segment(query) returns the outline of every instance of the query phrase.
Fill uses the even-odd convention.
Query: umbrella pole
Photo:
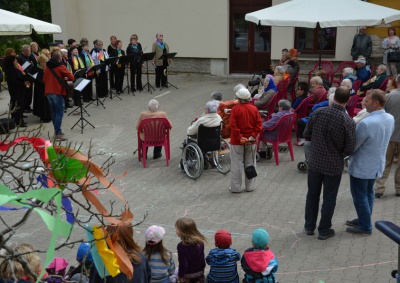
[[[319,32],[319,42],[320,40],[319,49],[319,69],[318,67],[319,71],[321,69],[321,65],[322,51],[323,39],[321,29],[320,27]]]

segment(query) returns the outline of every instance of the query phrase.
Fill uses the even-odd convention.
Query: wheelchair
[[[230,172],[231,163],[230,162],[230,148],[228,143],[221,138],[221,126],[211,127],[207,127],[200,125],[198,129],[197,139],[190,137],[186,138],[183,144],[182,153],[182,158],[180,162],[180,169],[186,173],[188,177],[194,180],[198,179],[202,174],[203,170],[208,168],[209,166],[214,167],[222,174],[226,174]]]
[[[306,141],[304,145],[304,147],[305,161],[301,161],[297,164],[297,168],[300,173],[307,173],[308,171],[308,163],[307,161],[309,158],[310,153],[311,149],[311,143],[310,141]]]

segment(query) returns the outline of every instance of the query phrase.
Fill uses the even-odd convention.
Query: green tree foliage
[[[51,11],[50,0],[0,0],[0,9],[2,9],[23,15],[47,22],[51,22]],[[53,41],[53,35],[39,35],[34,31],[30,36],[0,36],[0,56],[4,55],[4,50],[10,47],[15,49],[19,53],[22,45],[33,41],[37,42],[40,48],[48,48],[48,43]]]

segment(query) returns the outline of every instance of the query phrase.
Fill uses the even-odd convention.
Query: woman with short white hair
[[[156,99],[151,99],[148,104],[148,106],[149,110],[141,112],[138,121],[136,125],[136,129],[137,131],[142,120],[149,118],[166,118],[169,122],[172,129],[172,124],[168,119],[166,113],[162,111],[158,111],[159,107],[159,103]],[[157,159],[161,157],[162,155],[161,150],[162,152],[162,146],[155,146],[154,149],[153,155],[153,159]],[[143,133],[140,133],[140,139],[144,139]]]
[[[310,104],[314,104],[318,102],[326,99],[326,91],[324,87],[323,86],[323,82],[321,77],[317,76],[314,77],[310,79],[310,86],[311,90],[308,95],[309,98],[310,96]],[[325,93],[325,98],[322,98],[322,97]]]
[[[354,69],[350,67],[346,67],[348,68],[344,68],[342,73],[343,79],[350,79],[353,84],[357,79],[357,78],[354,74],[353,76],[354,70]]]

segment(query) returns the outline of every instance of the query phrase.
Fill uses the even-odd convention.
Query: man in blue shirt
[[[356,73],[357,80],[361,80],[363,83],[370,79],[371,73],[371,71],[370,66],[366,64],[366,59],[365,57],[360,55],[357,60],[354,61],[354,64],[355,62],[357,67],[356,70],[357,70]]]
[[[350,188],[358,218],[346,221],[347,225],[352,226],[345,229],[348,233],[370,235],[372,232],[372,227],[371,218],[373,206],[374,194],[374,188],[375,179],[381,177],[385,167],[385,155],[389,141],[394,129],[394,118],[383,109],[385,105],[386,101],[385,93],[379,89],[374,89],[367,92],[364,102],[369,116],[363,119],[356,127],[356,142],[354,154],[351,156],[348,171],[350,178]]]

